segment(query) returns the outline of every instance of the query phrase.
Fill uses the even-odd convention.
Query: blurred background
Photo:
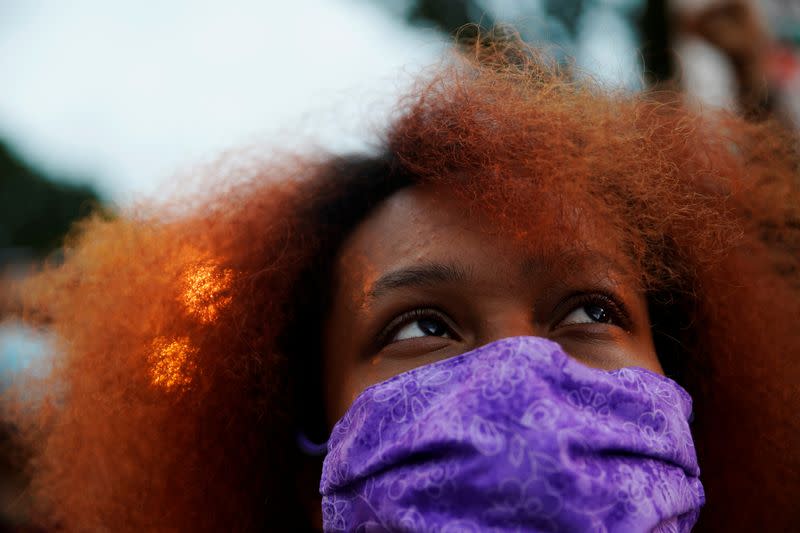
[[[48,333],[28,328],[13,318],[18,306],[11,287],[45,257],[58,262],[58,249],[72,222],[97,209],[110,216],[146,197],[157,198],[177,190],[167,182],[236,147],[270,145],[296,149],[318,146],[335,152],[365,149],[389,112],[394,97],[406,89],[414,73],[437,61],[462,25],[511,23],[526,41],[545,47],[561,61],[573,61],[578,70],[611,86],[634,91],[666,87],[682,90],[692,105],[725,107],[756,120],[774,119],[778,128],[800,126],[800,0],[246,0],[133,2],[92,0],[0,0],[0,390],[48,352]],[[22,452],[11,445],[12,427],[0,423],[0,530],[25,530],[24,476],[15,465]]]

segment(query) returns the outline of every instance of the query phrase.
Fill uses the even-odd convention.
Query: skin
[[[541,216],[527,231],[512,234],[486,230],[497,225],[469,210],[445,185],[424,185],[400,191],[388,199],[357,227],[343,246],[336,265],[333,302],[324,331],[328,417],[331,427],[366,387],[413,368],[464,353],[496,340],[514,336],[540,336],[559,342],[566,352],[588,366],[604,369],[638,366],[662,374],[653,343],[644,292],[640,288],[631,262],[620,250],[620,242],[599,217],[570,205],[576,221],[569,230]],[[552,239],[553,232],[564,234],[564,238]]]

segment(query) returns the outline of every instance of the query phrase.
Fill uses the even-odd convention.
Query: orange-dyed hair
[[[312,420],[322,380],[318,341],[333,261],[340,243],[377,203],[400,188],[426,182],[446,183],[466,202],[493,215],[500,228],[525,227],[526,202],[550,194],[587,201],[620,232],[620,245],[639,266],[648,293],[659,355],[670,373],[683,382],[696,399],[695,437],[708,500],[699,528],[709,530],[783,530],[800,522],[800,269],[800,196],[795,139],[770,124],[750,124],[723,112],[690,112],[675,95],[630,94],[605,90],[588,81],[578,82],[519,43],[486,48],[479,43],[464,59],[442,67],[399,104],[394,122],[386,130],[379,156],[298,158],[290,164],[264,165],[257,176],[190,210],[86,221],[67,246],[64,264],[46,270],[26,286],[27,317],[47,323],[59,336],[57,366],[46,384],[52,396],[27,428],[34,450],[32,489],[42,525],[67,530],[195,531],[298,530],[310,520],[294,485],[317,483],[301,474],[303,461],[295,446],[295,430]]]

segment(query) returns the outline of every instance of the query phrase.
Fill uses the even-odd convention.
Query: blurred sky
[[[89,179],[106,198],[124,206],[142,194],[158,194],[160,183],[181,170],[214,158],[220,151],[259,142],[300,148],[310,137],[333,149],[344,150],[362,147],[413,73],[438,59],[447,42],[440,34],[406,26],[396,6],[388,9],[370,0],[206,1],[0,0],[0,133],[21,155],[47,172]],[[635,87],[639,76],[631,30],[612,9],[599,7],[584,19],[592,21],[575,46],[580,62],[603,78]],[[512,20],[521,13],[514,1],[487,0],[503,20]]]
[[[443,46],[440,35],[411,29],[393,20],[387,12],[365,2],[302,0],[287,2],[240,0],[215,1],[107,2],[100,0],[0,0],[0,117],[0,134],[25,156],[48,170],[95,178],[101,192],[124,204],[134,192],[155,192],[156,184],[182,166],[210,157],[226,148],[277,136],[281,129],[312,119],[315,111],[331,111],[352,121],[367,120],[377,109],[366,107],[369,100],[379,100],[398,85],[400,69],[431,63]],[[338,128],[323,121],[301,125],[323,141],[344,149],[358,144],[358,139],[341,134],[358,129],[354,123]]]

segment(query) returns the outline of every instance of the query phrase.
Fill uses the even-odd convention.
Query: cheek
[[[573,343],[569,341],[558,340],[560,344],[569,355],[587,366],[604,370],[614,370],[627,367],[639,367],[663,375],[663,371],[652,346],[645,342],[633,341],[626,341],[614,343],[600,343],[596,345],[588,344],[584,341]]]
[[[328,371],[324,377],[326,392],[325,413],[328,424],[329,431],[338,419],[342,416],[349,406],[351,402],[358,385],[353,382],[353,372],[341,367],[337,365],[336,369]]]
[[[344,376],[335,386],[338,390],[335,396],[327,406],[328,424],[331,430],[334,424],[343,416],[358,395],[365,387],[360,381],[353,371]]]
[[[664,370],[660,363],[651,334],[649,334],[642,344],[641,350],[637,359],[637,363],[628,366],[638,366],[662,375],[664,375]]]
[[[654,347],[651,335],[646,335],[628,337],[616,343],[606,345],[594,351],[596,364],[591,365],[601,369],[612,370],[627,367],[639,367],[660,374],[664,374]]]
[[[463,351],[449,343],[443,345],[440,339],[430,339],[429,344],[429,350],[424,357],[396,357],[379,355],[363,361],[355,361],[348,368],[346,374],[342,375],[334,382],[330,382],[331,391],[336,390],[328,409],[331,420],[331,427],[345,413],[357,396],[370,386],[377,384],[414,368],[428,364],[457,355]]]
[[[340,276],[341,288],[334,293],[333,306],[323,331],[324,339],[323,348],[326,413],[330,428],[344,413],[358,394],[370,384],[370,362],[363,358],[364,343],[370,339],[365,330],[369,315],[364,303],[369,290],[364,287],[371,287],[371,283],[364,280],[367,273],[350,274],[347,280]]]

